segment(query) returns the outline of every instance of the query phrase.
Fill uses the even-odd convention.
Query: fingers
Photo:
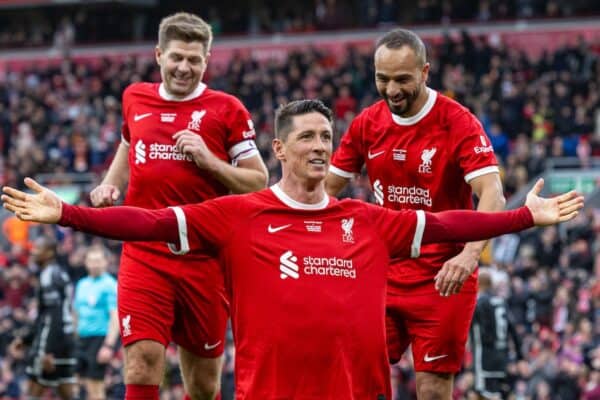
[[[174,140],[178,140],[180,137],[185,136],[198,136],[198,134],[197,134],[192,131],[185,129],[175,133],[172,137]]]
[[[111,206],[117,201],[120,196],[120,190],[114,186],[105,184],[103,184],[95,188],[90,194],[90,199],[94,207],[98,207]]]
[[[544,180],[545,179],[541,178],[537,180],[532,189],[533,190],[529,191],[536,195],[539,195],[544,186]]]
[[[6,186],[1,190],[7,195],[12,198],[20,200],[25,200],[26,198],[26,193],[18,190],[11,187]],[[3,201],[5,196],[2,196]]]
[[[571,191],[566,193],[565,193],[556,197],[556,198],[560,204],[561,203],[567,201],[568,201],[579,196],[577,192],[575,191]]]
[[[562,214],[559,218],[559,222],[565,222],[570,220],[574,218],[578,215],[578,211],[576,211],[569,214],[562,216]]]
[[[45,190],[45,187],[44,187],[31,178],[27,177],[24,180],[25,185],[34,191],[34,192],[39,193]]]
[[[465,266],[470,264],[470,261],[465,261],[457,262],[457,260],[448,260],[442,267],[434,279],[435,281],[435,289],[439,292],[441,296],[449,296],[460,292],[464,283],[472,272]]]
[[[582,200],[580,199],[574,199],[560,206],[559,209],[560,216],[568,215],[581,209],[584,205]]]
[[[14,207],[21,208],[26,208],[27,204],[26,201],[17,199],[6,195],[2,195],[2,201],[6,204]]]

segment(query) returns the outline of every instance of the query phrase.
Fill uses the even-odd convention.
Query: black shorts
[[[91,337],[79,337],[78,352],[77,356],[78,360],[78,371],[81,377],[96,380],[104,380],[107,364],[101,364],[97,362],[97,355],[104,342],[105,336],[93,336]]]
[[[476,380],[475,391],[482,397],[486,399],[507,399],[510,392],[510,385],[506,378],[484,378],[480,380]]]
[[[61,355],[53,354],[54,360],[54,370],[51,372],[43,372],[42,361],[44,354],[32,354],[29,358],[25,370],[30,379],[38,383],[43,386],[56,387],[62,384],[73,384],[77,383],[77,379],[75,375],[75,371],[77,362],[76,358],[69,354],[63,354]]]

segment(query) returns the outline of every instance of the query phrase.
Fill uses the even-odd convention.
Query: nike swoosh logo
[[[220,339],[219,341],[212,345],[209,345],[209,344],[207,341],[204,345],[205,350],[211,350],[216,348],[221,342]]]
[[[368,152],[368,159],[372,159],[377,157],[385,153],[385,150],[375,153]]]
[[[135,114],[134,117],[134,122],[137,122],[147,117],[152,115],[152,113],[147,113],[143,114],[139,114],[141,115]]]
[[[292,226],[292,224],[289,224],[285,225],[277,227],[272,227],[270,224],[268,227],[268,232],[271,233],[275,233],[282,230],[287,228],[291,226]]]
[[[430,362],[443,358],[447,357],[449,355],[444,354],[444,355],[435,356],[431,356],[431,358],[427,353],[424,357],[424,361],[426,362]]]

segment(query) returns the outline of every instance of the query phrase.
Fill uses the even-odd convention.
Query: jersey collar
[[[207,86],[202,82],[200,82],[194,91],[184,98],[179,98],[175,97],[168,93],[164,86],[164,83],[161,83],[159,87],[159,94],[162,99],[169,101],[176,101],[180,102],[194,99],[198,97],[203,93]]]
[[[400,116],[392,113],[392,118],[396,124],[404,126],[412,125],[418,122],[426,116],[430,112],[434,105],[437,97],[437,91],[433,90],[428,87],[426,87],[428,98],[426,102],[422,108],[418,113],[413,116],[406,118]]]
[[[320,202],[314,204],[310,204],[299,202],[293,199],[289,196],[280,188],[278,184],[275,184],[270,187],[270,189],[277,198],[289,207],[294,209],[313,210],[319,210],[324,209],[328,206],[329,202],[329,197],[326,193],[324,197]]]

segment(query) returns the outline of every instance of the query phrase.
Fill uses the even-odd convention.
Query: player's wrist
[[[474,261],[478,262],[481,256],[482,250],[483,252],[483,247],[478,245],[471,245],[467,244],[464,249],[464,252],[471,256],[472,257]]]

